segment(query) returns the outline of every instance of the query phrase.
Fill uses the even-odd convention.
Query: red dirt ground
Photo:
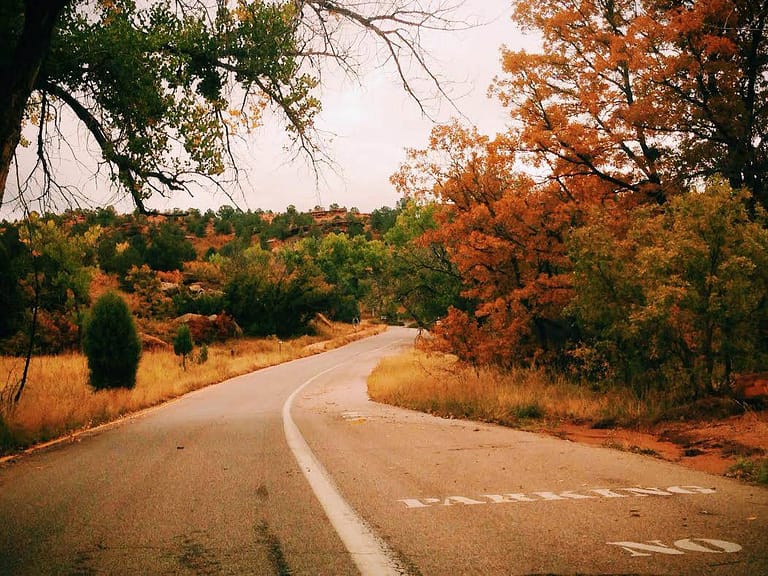
[[[744,414],[720,420],[696,422],[668,422],[660,424],[647,431],[637,431],[625,429],[595,429],[585,425],[564,423],[544,431],[572,441],[649,454],[699,470],[719,475],[726,474],[733,465],[745,458],[759,459],[768,456],[768,411],[751,411]]]

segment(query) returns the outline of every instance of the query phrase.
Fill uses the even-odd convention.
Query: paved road
[[[0,467],[0,574],[387,574],[517,574],[768,575],[768,490],[684,469],[649,457],[580,445],[489,425],[441,419],[368,402],[364,378],[380,358],[413,338],[413,332],[391,328],[387,333],[328,353],[248,375],[194,393],[155,411]]]

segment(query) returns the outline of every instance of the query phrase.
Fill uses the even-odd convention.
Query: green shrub
[[[657,207],[636,209],[622,233],[613,212],[594,212],[591,223],[573,232],[569,241],[574,267],[574,298],[569,307],[583,339],[571,352],[584,377],[602,378],[631,385],[640,396],[659,389],[675,400],[692,400],[718,393],[726,393],[731,374],[763,371],[768,364],[768,307],[765,296],[768,289],[768,231],[762,209],[752,217],[748,208],[752,200],[746,191],[734,191],[724,182],[711,180],[704,191],[674,197],[661,210]]]
[[[103,295],[93,306],[84,327],[83,348],[88,360],[90,384],[96,390],[110,388],[132,388],[135,384],[141,349],[140,340],[131,314],[127,306],[120,296],[115,293],[110,292]]]
[[[760,484],[768,485],[768,459],[764,459],[757,468],[756,477],[756,482]]]
[[[223,293],[213,292],[209,292],[198,295],[194,295],[188,289],[184,289],[172,297],[173,304],[177,315],[183,315],[189,313],[198,314],[208,316],[215,314],[219,314],[225,307],[225,299]]]
[[[182,357],[182,365],[185,370],[186,368],[186,357],[192,352],[194,345],[189,326],[186,324],[181,324],[178,328],[175,336],[173,342],[174,353]]]
[[[195,260],[196,254],[193,244],[185,236],[183,231],[176,225],[171,223],[163,223],[159,227],[150,229],[150,243],[146,251],[146,263],[154,270],[166,271],[181,270],[185,261]]]
[[[264,268],[253,267],[239,271],[225,287],[226,311],[231,314],[247,335],[254,336],[276,335],[281,338],[310,332],[309,324],[318,312],[327,310],[329,288],[320,279],[303,270],[288,271],[278,263],[270,259]]]

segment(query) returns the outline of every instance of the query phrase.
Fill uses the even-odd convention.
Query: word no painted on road
[[[647,557],[655,554],[674,555],[681,555],[692,552],[703,553],[735,553],[742,550],[742,546],[731,542],[716,539],[700,538],[688,538],[674,541],[671,547],[658,540],[642,542],[625,541],[609,542],[607,544],[621,547],[633,557]]]
[[[669,497],[678,495],[709,494],[716,493],[714,489],[695,486],[672,486],[664,489],[635,487],[608,489],[593,489],[577,491],[572,490],[556,492],[547,491],[524,493],[513,493],[485,494],[473,497],[457,496],[418,498],[406,498],[396,500],[405,504],[407,509],[426,508],[436,506],[471,505],[499,504],[527,502],[560,501],[576,501],[654,496],[661,497]]]

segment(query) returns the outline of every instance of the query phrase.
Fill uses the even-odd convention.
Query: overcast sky
[[[313,173],[301,158],[292,162],[283,148],[287,142],[279,126],[269,123],[249,136],[237,148],[238,161],[243,169],[240,191],[231,191],[240,208],[282,211],[291,204],[302,210],[334,203],[350,208],[354,206],[365,212],[384,205],[393,206],[400,199],[388,180],[405,158],[405,149],[425,147],[433,122],[422,115],[417,105],[406,95],[390,68],[375,68],[371,63],[357,83],[334,74],[324,75],[321,96],[323,108],[317,121],[319,129],[330,134],[326,142],[329,153],[336,165],[336,171],[326,170],[317,184]],[[466,0],[458,15],[460,19],[486,23],[468,30],[435,33],[425,36],[424,42],[434,60],[434,69],[445,81],[445,86],[463,115],[482,132],[492,134],[504,130],[506,114],[497,101],[487,97],[487,90],[494,76],[500,72],[500,47],[536,49],[531,39],[523,36],[510,20],[510,0]],[[132,211],[131,201],[108,191],[109,184],[94,178],[72,159],[61,158],[60,162],[69,184],[76,185],[99,205],[112,204],[120,211]],[[200,191],[193,197],[179,192],[170,199],[154,198],[146,203],[149,208],[163,211],[175,208],[215,209],[231,202],[222,192]],[[445,122],[459,114],[448,102],[430,104],[430,113],[438,122]],[[0,211],[0,218],[10,216],[10,206],[5,205]]]

